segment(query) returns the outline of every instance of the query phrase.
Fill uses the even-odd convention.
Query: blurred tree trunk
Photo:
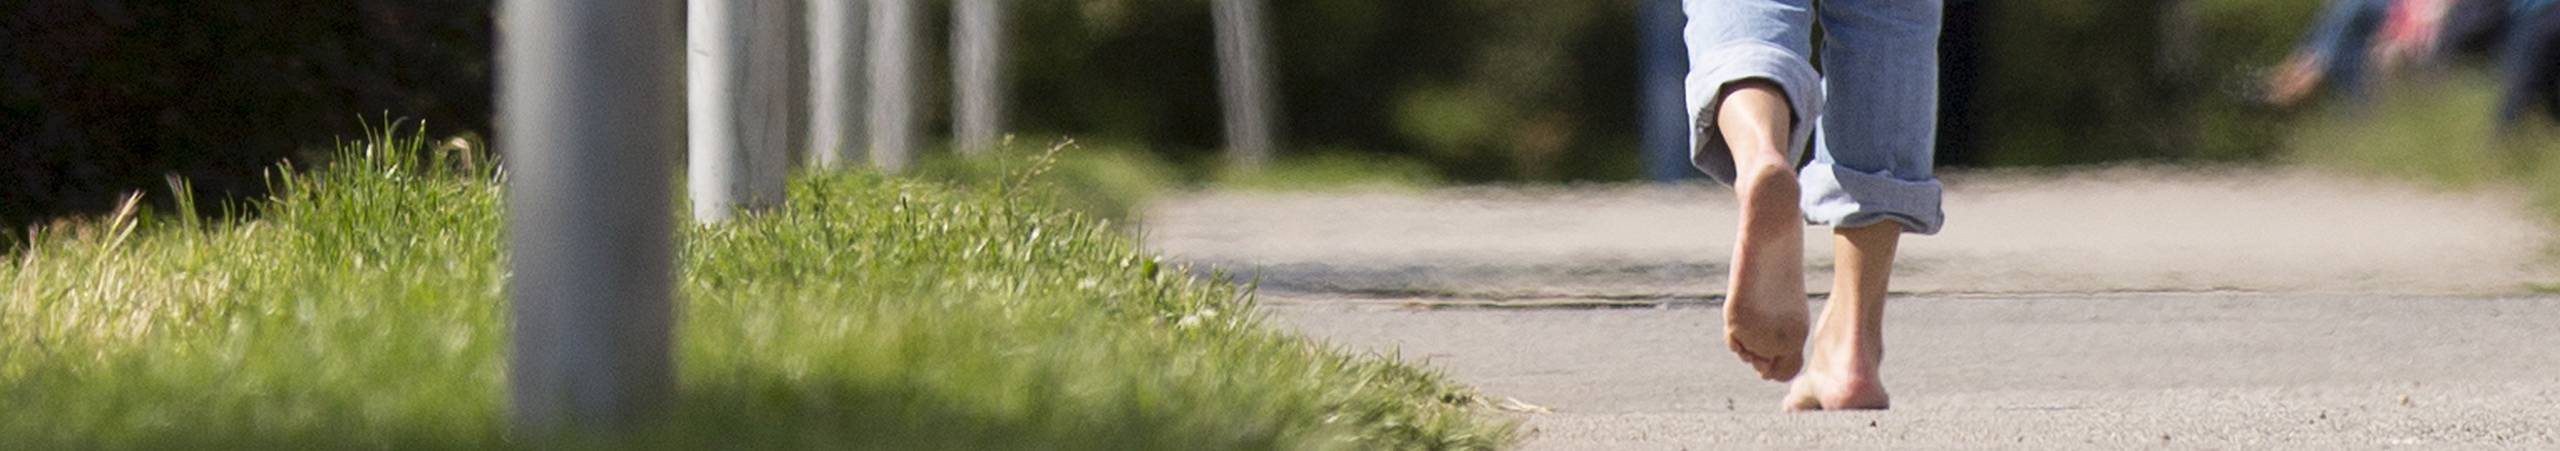
[[[996,146],[1005,126],[1003,120],[1008,108],[1007,76],[1009,27],[1008,9],[1011,3],[1006,0],[956,0],[953,5],[954,32],[952,47],[954,86],[957,99],[954,115],[956,149],[966,155],[982,155]]]
[[[911,165],[921,132],[917,114],[919,10],[919,0],[877,0],[871,2],[869,52],[869,155],[874,165],[881,170],[894,173],[904,171]]]
[[[839,168],[861,155],[865,141],[865,82],[867,78],[864,59],[867,2],[844,0],[808,0],[811,56],[810,78],[811,90],[810,142],[806,145],[813,154],[811,162],[819,168]]]
[[[1276,124],[1268,45],[1267,20],[1263,0],[1212,0],[1215,27],[1225,134],[1229,164],[1246,171],[1262,169],[1272,157],[1276,144]]]
[[[806,25],[800,0],[691,0],[687,22],[689,123],[688,179],[694,218],[704,222],[723,222],[740,209],[754,211],[772,208],[783,202],[785,179],[795,152],[806,141],[806,69],[800,55],[807,43],[801,32]]]

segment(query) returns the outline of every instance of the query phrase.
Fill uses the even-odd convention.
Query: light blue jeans
[[[1815,158],[1799,171],[1803,211],[1809,223],[1850,229],[1895,220],[1911,233],[1934,234],[1943,226],[1942,187],[1933,172],[1937,109],[1938,47],[1943,0],[1824,0],[1818,12],[1810,0],[1683,0],[1688,23],[1684,31],[1691,68],[1686,84],[1693,164],[1722,183],[1734,184],[1736,168],[1731,154],[1715,127],[1718,94],[1730,83],[1756,79],[1772,81],[1784,91],[1795,115],[1789,157],[1794,162],[1810,140]],[[1817,18],[1823,27],[1822,71],[1811,66],[1812,29]]]

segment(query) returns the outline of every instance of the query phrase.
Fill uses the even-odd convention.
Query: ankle
[[[1855,331],[1844,328],[1823,327],[1815,331],[1811,339],[1808,366],[1821,368],[1837,375],[1863,375],[1872,374],[1880,367],[1883,356],[1883,345],[1880,339],[1861,336]]]
[[[1754,161],[1737,164],[1735,188],[1745,209],[1763,204],[1794,206],[1800,195],[1795,173],[1792,168],[1767,161]]]

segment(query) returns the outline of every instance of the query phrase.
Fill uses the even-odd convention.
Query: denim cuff
[[[1753,79],[1766,79],[1778,85],[1790,102],[1794,118],[1787,153],[1789,162],[1799,162],[1812,137],[1823,100],[1819,74],[1803,57],[1774,44],[1744,41],[1725,44],[1691,60],[1704,64],[1693,70],[1687,81],[1688,106],[1692,123],[1692,164],[1716,180],[1729,185],[1735,183],[1736,169],[1730,150],[1715,127],[1717,108],[1721,100],[1720,93],[1731,83]]]
[[[1944,188],[1937,179],[1907,180],[1884,174],[1861,172],[1817,160],[1801,172],[1800,184],[1804,187],[1803,210],[1808,223],[1843,228],[1855,228],[1892,220],[1905,226],[1905,233],[1933,235],[1939,232],[1945,219],[1941,204]]]

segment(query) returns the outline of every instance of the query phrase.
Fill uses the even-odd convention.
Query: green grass
[[[2527,123],[2514,133],[2502,136],[2495,131],[2494,110],[2498,94],[2494,79],[2478,73],[2458,73],[2416,82],[2395,84],[2376,90],[2374,103],[2360,107],[2332,107],[2301,123],[2288,142],[2288,158],[2300,163],[2409,180],[2452,189],[2520,188],[2528,193],[2544,217],[2560,225],[2560,136],[2548,122]]]
[[[1025,141],[1009,140],[997,148],[992,158],[965,158],[946,153],[928,154],[918,166],[918,177],[958,186],[1033,188],[1055,206],[1083,213],[1088,217],[1125,224],[1136,222],[1143,206],[1159,194],[1177,184],[1178,171],[1168,163],[1141,149],[1123,146],[1089,146],[1064,138],[1036,147]]]
[[[1213,188],[1259,191],[1329,192],[1368,190],[1412,190],[1445,184],[1434,168],[1419,161],[1390,156],[1335,150],[1318,150],[1307,154],[1281,156],[1259,171],[1244,171],[1222,166],[1213,170],[1205,184]]]
[[[1054,206],[1033,182],[965,187],[847,172],[795,180],[789,207],[728,225],[684,230],[677,353],[680,386],[669,415],[635,442],[645,448],[1139,449],[1489,448],[1512,441],[1515,426],[1481,413],[1481,398],[1441,377],[1376,356],[1358,356],[1276,330],[1257,314],[1249,291],[1164,267],[1100,221]],[[253,220],[222,221],[128,209],[112,217],[39,231],[0,270],[0,449],[516,448],[504,429],[505,279],[499,183],[489,168],[460,169],[404,152],[366,151],[304,175],[282,177]],[[348,148],[416,150],[423,140],[384,133]]]

